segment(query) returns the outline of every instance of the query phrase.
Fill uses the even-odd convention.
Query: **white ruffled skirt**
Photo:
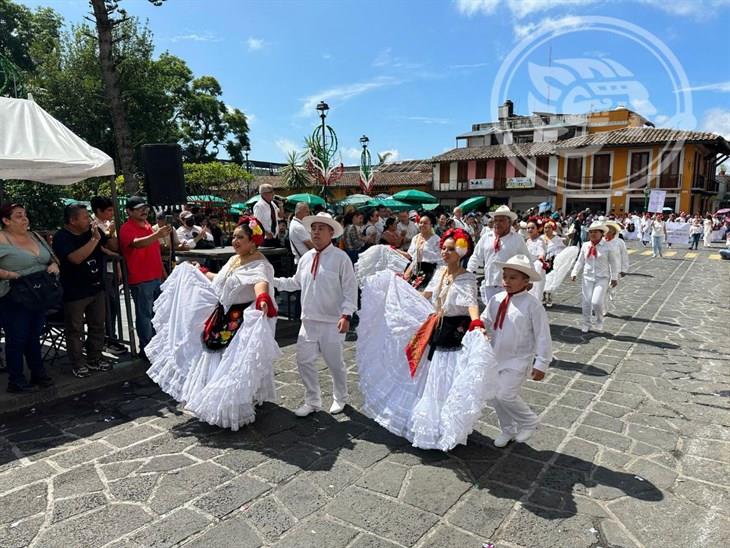
[[[466,334],[460,350],[436,350],[432,360],[424,359],[412,378],[405,354],[405,346],[433,309],[432,305],[405,281],[386,271],[368,278],[364,287],[358,332],[357,355],[361,391],[364,397],[363,412],[391,432],[409,440],[415,447],[447,451],[459,444],[465,444],[486,403],[488,388],[496,377],[494,357],[489,343],[481,333],[475,331]]]
[[[155,301],[153,324],[156,334],[145,350],[151,365],[146,374],[165,392],[176,400],[187,404],[186,408],[202,420],[211,424],[234,430],[255,420],[254,405],[266,401],[276,402],[273,368],[273,363],[281,354],[275,339],[275,320],[266,318],[261,312],[250,308],[244,309],[244,321],[227,348],[220,351],[209,351],[202,342],[203,325],[212,312],[218,301],[209,282],[201,272],[184,262],[176,268],[162,286],[162,295]]]

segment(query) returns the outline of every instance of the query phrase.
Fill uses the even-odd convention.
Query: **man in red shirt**
[[[119,230],[119,242],[120,250],[125,260],[128,273],[128,280],[135,307],[136,329],[142,353],[154,334],[152,325],[153,303],[159,294],[163,270],[159,240],[170,235],[171,227],[165,226],[155,232],[147,220],[150,208],[143,197],[131,196],[127,202],[126,207],[128,219]]]

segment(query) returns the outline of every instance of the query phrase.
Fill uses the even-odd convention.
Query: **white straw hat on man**
[[[603,223],[599,221],[595,221],[591,223],[591,224],[588,228],[589,233],[591,231],[598,230],[602,231],[604,234],[608,232],[608,227]]]
[[[511,211],[509,207],[505,205],[501,205],[495,210],[489,213],[490,217],[504,216],[509,217],[513,221],[517,219],[517,214]]]
[[[533,269],[530,258],[525,255],[519,254],[510,258],[504,262],[495,262],[494,264],[500,268],[503,269],[507,268],[519,271],[528,276],[531,281],[539,281],[542,279],[540,274]]]
[[[343,234],[344,230],[341,224],[334,220],[331,215],[325,212],[321,212],[315,215],[310,215],[303,218],[302,223],[307,231],[311,231],[312,224],[317,223],[322,223],[331,227],[334,230],[333,239],[339,238]]]

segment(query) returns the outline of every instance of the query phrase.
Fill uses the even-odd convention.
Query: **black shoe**
[[[45,375],[40,377],[32,377],[30,383],[32,385],[43,387],[48,387],[53,385],[54,383],[53,379],[49,375]]]
[[[9,393],[31,393],[37,391],[36,387],[29,384],[18,385],[14,384],[8,384],[7,391]]]
[[[121,355],[127,352],[128,348],[120,343],[115,341],[108,341],[105,346],[104,351],[110,353],[114,355]]]
[[[107,372],[113,368],[112,364],[104,359],[101,359],[97,362],[89,362],[87,365],[88,370],[95,372],[99,371],[100,372]]]
[[[75,377],[80,378],[84,378],[89,376],[90,372],[88,368],[84,365],[80,366],[72,369],[72,373]]]

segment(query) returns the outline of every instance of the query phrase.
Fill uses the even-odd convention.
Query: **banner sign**
[[[667,239],[667,243],[686,245],[689,241],[689,232],[691,223],[672,222],[666,222]]]
[[[507,179],[505,187],[507,189],[528,189],[535,188],[534,180],[528,177],[513,177]]]
[[[649,198],[648,206],[647,211],[657,213],[661,213],[665,203],[666,191],[662,190],[651,190]]]
[[[483,178],[481,179],[470,179],[468,182],[468,190],[494,190],[494,180],[491,178]]]

